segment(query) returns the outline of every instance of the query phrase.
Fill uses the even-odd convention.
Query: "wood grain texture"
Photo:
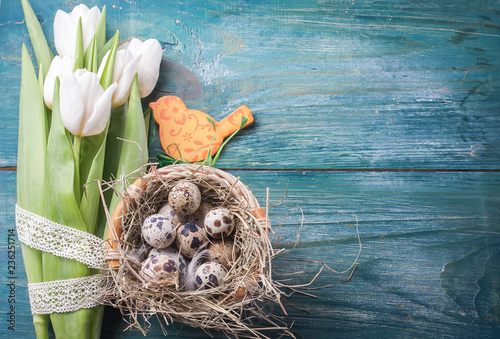
[[[178,94],[194,109],[204,110],[218,120],[240,105],[247,104],[254,112],[256,121],[253,127],[244,131],[229,144],[220,163],[221,167],[244,168],[432,168],[486,169],[497,168],[500,162],[499,137],[500,122],[498,118],[500,88],[499,83],[500,39],[498,1],[483,1],[479,3],[463,0],[429,4],[422,1],[376,1],[360,2],[344,1],[226,2],[220,1],[179,3],[155,1],[121,2],[93,1],[88,4],[108,5],[109,33],[119,27],[123,38],[133,35],[158,38],[165,48],[162,75],[152,99],[168,93]],[[4,107],[0,114],[5,123],[1,125],[0,166],[15,166],[20,43],[28,41],[19,2],[12,0],[3,2],[0,30],[2,57],[0,69]],[[74,2],[49,1],[47,5],[32,1],[52,44],[51,25],[56,8],[70,10]],[[160,149],[157,142],[151,151]]]
[[[290,260],[320,260],[339,271],[347,269],[358,253],[354,212],[357,217],[363,250],[354,277],[348,284],[340,282],[337,274],[325,271],[306,292],[317,294],[317,299],[294,295],[286,300],[307,313],[288,306],[290,324],[295,321],[294,330],[304,338],[327,337],[334,333],[336,337],[362,338],[367,336],[451,337],[472,338],[497,336],[500,332],[498,313],[498,261],[500,257],[500,198],[497,193],[500,182],[500,173],[388,173],[262,172],[237,171],[232,173],[247,184],[261,202],[265,200],[265,188],[270,187],[270,203],[274,205],[286,197],[280,205],[269,210],[275,233],[273,239],[280,239],[280,244],[291,251],[280,260],[274,260],[275,279],[292,279],[294,284],[307,283],[321,267],[316,264]],[[14,225],[12,210],[15,202],[15,172],[0,172],[0,181],[5,190],[1,197],[2,215],[0,229],[4,230]],[[103,331],[103,338],[133,338],[140,334],[136,331],[121,332],[126,326],[118,312],[110,309],[106,314]],[[17,305],[21,307],[19,330],[30,331],[24,275],[20,267]],[[179,338],[206,337],[203,331],[177,325],[166,329]],[[161,328],[154,320],[148,336],[161,337]],[[304,213],[304,221],[298,245],[294,249]],[[1,249],[5,257],[5,239],[2,238]],[[26,338],[26,332],[20,332],[15,338]],[[279,306],[269,310],[280,314]],[[2,278],[7,268],[2,267]],[[4,328],[0,328],[0,333],[6,333]],[[333,284],[323,289],[316,288]]]
[[[290,252],[287,257],[273,262],[276,279],[291,279],[296,284],[306,283],[320,270],[320,265],[297,260],[319,260],[340,271],[348,268],[358,251],[354,213],[358,219],[363,249],[354,277],[348,284],[338,280],[338,275],[325,270],[307,292],[317,295],[315,299],[295,294],[288,299],[289,321],[300,338],[342,338],[389,337],[498,338],[500,334],[500,132],[500,1],[445,0],[433,2],[419,0],[327,1],[209,1],[167,2],[158,0],[132,1],[86,1],[86,5],[108,6],[108,37],[119,27],[122,39],[131,36],[158,38],[164,49],[160,79],[148,102],[167,94],[178,94],[190,108],[206,111],[218,121],[243,103],[253,110],[256,122],[238,134],[226,147],[217,165],[240,177],[264,203],[266,186],[270,188],[272,205],[283,202],[269,211],[276,235]],[[0,3],[0,94],[3,100],[0,116],[0,206],[1,298],[0,337],[34,338],[20,248],[16,246],[16,332],[7,331],[6,315],[8,311],[7,231],[14,227],[15,181],[21,43],[26,43],[31,51],[19,0],[5,0]],[[53,47],[52,22],[57,9],[70,10],[78,2],[63,0],[30,1]],[[126,326],[117,310],[106,310],[102,338],[134,338],[141,335],[137,331],[122,332]],[[205,332],[176,324],[166,329],[177,338],[206,338]],[[154,321],[148,337],[163,337],[160,326]],[[153,126],[151,155],[161,151]],[[275,306],[269,310],[280,315],[280,309]],[[294,248],[300,230],[300,241]]]

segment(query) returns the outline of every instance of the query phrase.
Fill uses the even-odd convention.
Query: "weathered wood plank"
[[[360,338],[368,336],[455,337],[472,338],[497,336],[500,331],[498,315],[498,261],[500,257],[500,198],[497,193],[500,186],[500,173],[432,173],[398,172],[357,173],[347,172],[264,172],[238,171],[233,173],[249,186],[261,202],[265,202],[265,188],[270,187],[270,202],[273,206],[286,196],[282,204],[269,210],[276,237],[279,232],[282,245],[291,250],[296,240],[302,217],[300,210],[305,214],[299,244],[287,255],[288,259],[325,261],[331,267],[340,271],[347,269],[358,253],[355,219],[349,210],[357,216],[363,249],[353,279],[348,283],[339,282],[337,274],[325,271],[307,292],[317,294],[317,299],[295,295],[287,300],[295,305],[312,313],[299,311],[289,306],[289,322],[295,321],[294,330],[304,337],[330,337],[332,332],[339,337]],[[0,182],[4,188],[0,197],[0,229],[4,235],[0,242],[1,256],[6,257],[7,229],[14,226],[15,172],[0,171]],[[29,338],[31,329],[21,257],[17,256],[17,276],[16,299],[18,332],[12,334],[2,327],[0,333],[14,338]],[[307,283],[319,269],[318,264],[295,261],[274,260],[275,279],[288,279],[297,284]],[[121,333],[126,326],[116,311],[107,310],[102,337],[136,337],[140,333],[133,331]],[[202,331],[176,325],[168,328],[169,333],[184,338],[206,336]],[[6,317],[7,284],[3,282],[0,287],[4,300],[1,313]],[[161,329],[153,322],[150,337],[161,337]],[[5,265],[1,270],[4,282],[7,276]],[[328,289],[311,289],[332,284]],[[279,306],[270,309],[279,315]]]
[[[498,48],[500,37],[499,1],[483,1],[476,3],[467,0],[430,3],[399,1],[354,2],[350,1],[323,2],[299,1],[243,3],[219,1],[209,2],[169,3],[154,0],[135,3],[108,4],[109,30],[120,28],[124,38],[134,35],[158,38],[165,48],[164,57],[180,65],[172,68],[172,63],[166,63],[154,98],[167,93],[177,93],[193,108],[205,110],[218,120],[243,103],[254,109],[256,124],[229,143],[219,166],[230,168],[442,168],[474,169],[497,168],[500,161],[500,119],[496,116],[500,106],[500,52]],[[4,106],[0,113],[3,123],[0,127],[0,166],[15,166],[20,43],[27,41],[20,4],[11,0],[3,2],[0,30],[2,58],[0,65]],[[32,1],[52,43],[52,18],[57,8],[70,9],[74,3]],[[103,5],[106,1],[95,1],[91,4]],[[154,143],[153,154],[160,144]]]
[[[499,68],[499,1],[443,1],[432,3],[399,1],[335,2],[288,1],[243,3],[216,1],[211,2],[167,3],[154,0],[140,3],[93,1],[96,5],[108,4],[109,28],[121,28],[123,38],[134,34],[158,38],[165,48],[162,76],[152,99],[169,92],[178,94],[192,107],[204,110],[219,119],[242,103],[252,107],[257,123],[230,142],[217,166],[228,168],[308,168],[312,169],[375,168],[496,169],[500,163]],[[358,218],[364,248],[353,281],[340,284],[335,273],[323,273],[312,287],[335,284],[330,288],[308,291],[318,295],[317,300],[295,295],[288,300],[311,314],[288,308],[296,331],[304,337],[365,337],[369,336],[456,337],[498,337],[500,333],[498,313],[500,242],[499,173],[475,172],[276,172],[234,171],[264,201],[266,186],[271,188],[271,205],[280,201],[289,192],[283,203],[269,212],[275,226],[291,210],[280,231],[280,240],[291,249],[301,225],[301,207],[306,221],[298,244],[288,258],[327,261],[330,266],[340,270],[347,268],[358,252],[352,211]],[[21,42],[28,42],[19,1],[3,1],[0,13],[0,90],[4,101],[0,116],[0,167],[16,166],[17,134],[17,108],[20,70],[19,53]],[[0,336],[23,338],[34,337],[19,246],[16,255],[16,333],[9,332],[5,321]],[[0,245],[2,257],[7,258],[7,231],[14,226],[15,171],[0,171],[0,230],[5,233]],[[320,268],[315,263],[275,260],[276,279],[287,273],[301,272],[292,281],[305,284]],[[75,3],[59,1],[31,1],[52,42],[52,18],[58,8],[69,10]],[[136,337],[139,332],[121,332],[126,326],[116,311],[107,310],[102,337]],[[2,313],[7,321],[9,280],[7,266],[2,268]],[[204,332],[176,325],[167,329],[180,338],[205,337]],[[161,337],[160,328],[154,323],[149,337]]]

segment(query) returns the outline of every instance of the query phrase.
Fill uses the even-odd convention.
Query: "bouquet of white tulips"
[[[91,287],[99,283],[99,273],[100,247],[99,241],[106,233],[106,222],[102,212],[99,179],[108,180],[141,167],[148,162],[147,134],[149,118],[143,113],[141,99],[151,93],[158,79],[162,50],[159,41],[135,39],[119,44],[119,31],[110,39],[106,40],[106,10],[77,5],[70,14],[58,10],[54,20],[54,43],[58,55],[53,56],[37,18],[27,0],[21,0],[38,67],[38,75],[24,44],[22,50],[22,68],[19,113],[19,139],[16,219],[28,281],[32,311],[37,338],[48,338],[48,327],[50,322],[57,338],[99,338],[104,307],[95,298]],[[119,196],[107,193],[106,203],[111,211],[119,200]]]

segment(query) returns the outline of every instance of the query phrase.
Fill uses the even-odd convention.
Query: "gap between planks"
[[[391,168],[362,168],[358,169],[354,168],[323,169],[307,168],[275,168],[277,169],[269,168],[220,168],[224,171],[229,171],[272,172],[276,171],[281,172],[500,172],[500,169],[421,169],[411,168],[407,169]]]
[[[303,168],[220,168],[221,170],[226,171],[236,171],[259,172],[330,172],[500,172],[500,169],[419,169],[411,168],[407,169],[389,168],[375,168],[371,169],[369,168],[363,169],[349,168],[327,169]],[[18,167],[12,166],[10,167],[0,167],[0,171],[16,171]]]

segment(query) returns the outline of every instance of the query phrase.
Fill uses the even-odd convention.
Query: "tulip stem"
[[[82,137],[77,135],[74,135],[73,144],[73,150],[75,162],[75,197],[78,204],[80,203],[80,151],[81,147]]]
[[[75,160],[76,165],[79,167],[80,161],[80,152],[82,137],[80,136],[75,135],[74,137],[73,144],[73,149]]]

